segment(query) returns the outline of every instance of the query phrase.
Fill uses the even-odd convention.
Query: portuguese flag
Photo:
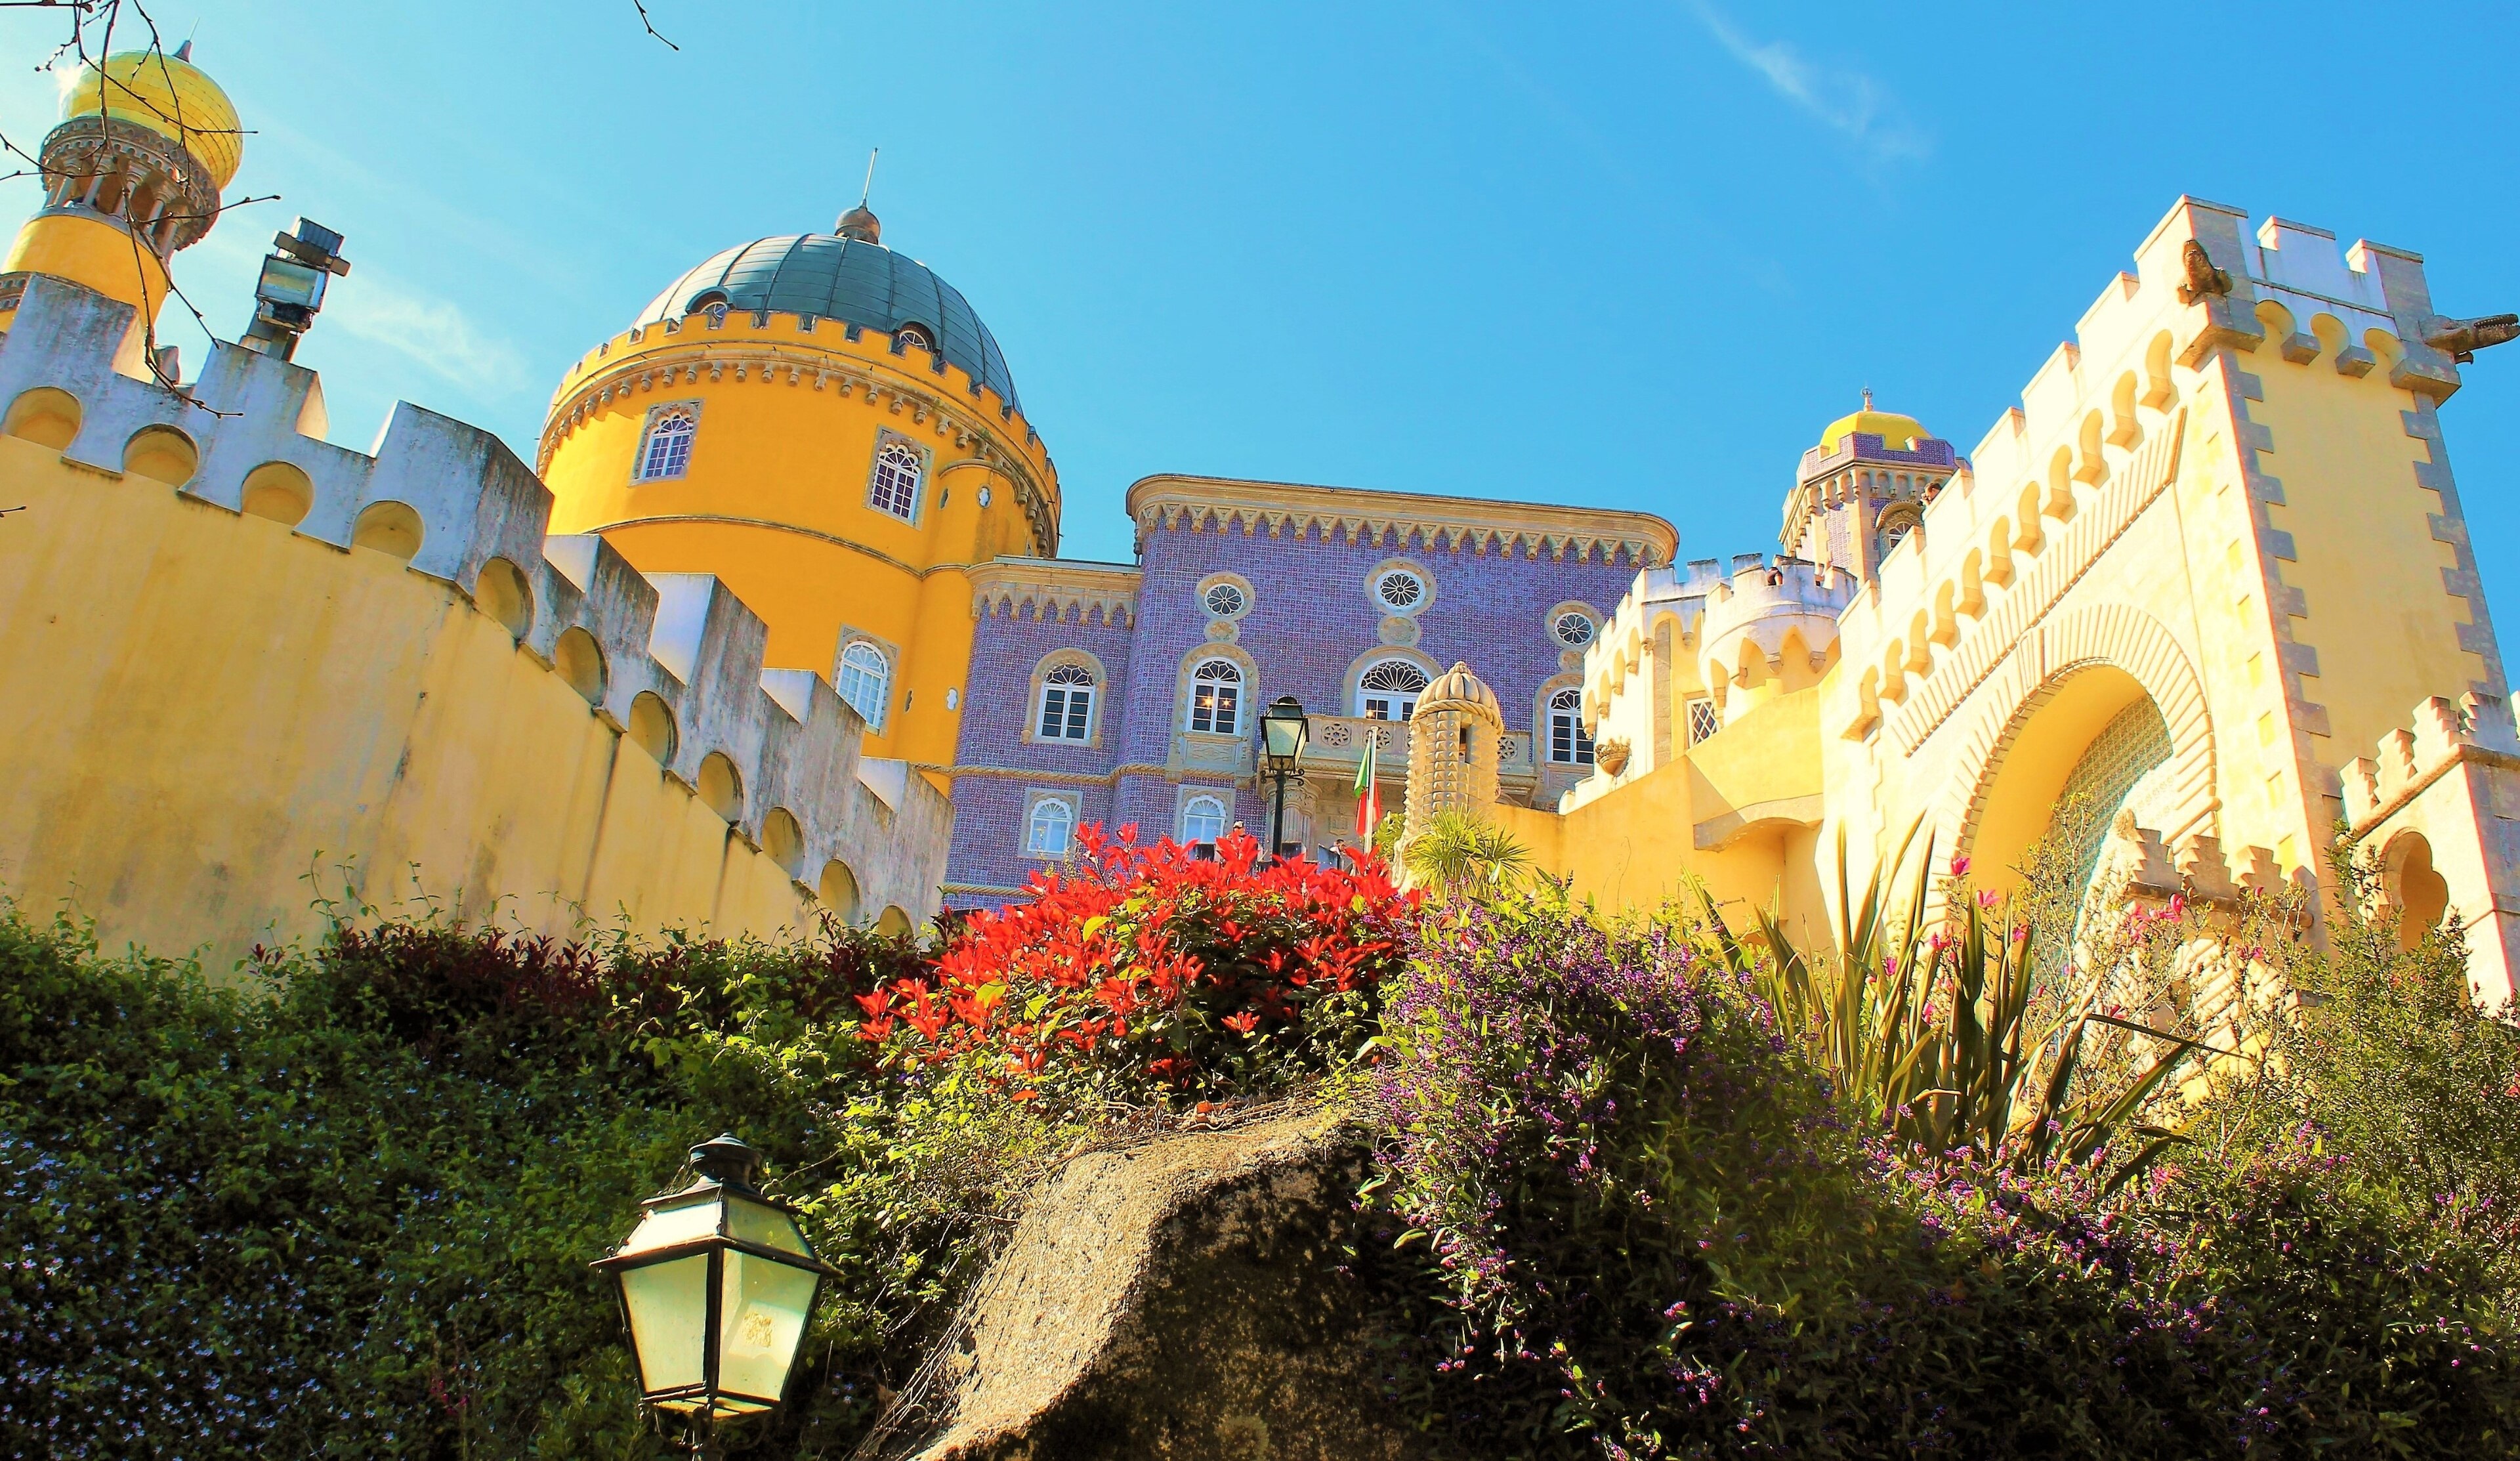
[[[1381,809],[1376,777],[1378,735],[1368,733],[1366,750],[1355,784],[1357,799],[1357,819],[1355,835],[1371,850],[1373,833],[1381,818]]]

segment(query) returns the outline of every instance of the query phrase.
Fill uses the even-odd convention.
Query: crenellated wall
[[[2468,933],[2470,985],[2488,1007],[2504,1007],[2520,992],[2520,736],[2507,699],[2469,691],[2455,701],[2436,696],[2415,707],[2410,727],[2394,730],[2379,740],[2376,757],[2356,757],[2344,766],[2343,783],[2348,841],[2381,873],[2381,893],[2401,919],[2403,939],[2455,912]]]
[[[861,721],[816,673],[765,669],[763,621],[708,575],[641,575],[599,538],[545,538],[550,493],[494,436],[408,404],[397,405],[372,456],[327,444],[317,377],[286,362],[222,345],[189,398],[112,369],[131,309],[72,286],[36,278],[0,350],[0,496],[26,509],[0,521],[0,763],[19,792],[0,804],[0,885],[26,906],[68,900],[113,941],[208,950],[214,963],[319,927],[314,884],[386,903],[420,892],[468,917],[505,916],[553,933],[593,922],[767,932],[810,917],[820,896],[864,918],[919,919],[934,911],[952,817],[944,798],[901,766],[860,758]]]
[[[1730,897],[1822,912],[1815,862],[1843,837],[1855,887],[1917,825],[1933,835],[1937,858],[1970,855],[1978,883],[2002,889],[2061,805],[2097,797],[2130,889],[2220,890],[2318,881],[2340,819],[2374,846],[2431,845],[2423,866],[2388,876],[2421,890],[2444,878],[2459,890],[2414,906],[2428,921],[2453,905],[2479,929],[2481,990],[2508,995],[2513,798],[2497,735],[2505,681],[2435,410],[2458,386],[2417,255],[2365,242],[2344,250],[2324,231],[2182,198],[1967,458],[1934,453],[1948,478],[1912,474],[1895,540],[1863,573],[1750,557],[1642,571],[1586,657],[1586,707],[1600,747],[1598,769],[1544,820],[1508,813],[1579,888],[1631,901],[1666,894],[1692,875]],[[2403,767],[2348,765],[2421,701],[2438,732],[2397,733]],[[1788,530],[1830,504],[1802,481],[1788,505]],[[1805,475],[1835,460],[1817,447]]]
[[[2201,838],[2296,881],[2317,877],[2341,804],[2338,766],[2415,701],[2502,683],[2433,410],[2458,384],[2449,359],[2421,342],[2435,318],[2417,256],[2272,218],[2252,231],[2240,210],[2182,198],[2032,380],[1841,617],[1842,662],[1824,689],[1831,812],[1868,858],[1883,855],[1917,817],[1999,885],[2063,795],[2085,751],[2112,719],[2148,701],[2167,726],[2170,757],[2150,783],[2158,831],[2172,849]]]

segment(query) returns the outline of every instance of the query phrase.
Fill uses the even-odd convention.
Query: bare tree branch
[[[644,0],[632,0],[647,34],[664,44],[671,50],[679,52],[679,46],[658,32],[653,25]]]

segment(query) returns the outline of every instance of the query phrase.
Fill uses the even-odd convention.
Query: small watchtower
[[[1410,723],[1410,742],[1404,841],[1421,835],[1439,813],[1456,810],[1485,817],[1499,801],[1499,755],[1504,727],[1501,707],[1495,693],[1460,662],[1421,692]]]

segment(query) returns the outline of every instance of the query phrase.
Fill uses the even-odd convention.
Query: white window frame
[[[1590,646],[1598,635],[1598,623],[1593,616],[1579,611],[1569,610],[1552,616],[1551,627],[1552,636],[1562,648],[1580,651]],[[1565,634],[1565,625],[1568,620],[1579,621],[1585,626],[1582,639],[1570,641]]]
[[[889,433],[881,434],[870,473],[867,500],[869,507],[907,524],[915,524],[925,479],[926,455],[915,444]]]
[[[632,475],[634,483],[681,479],[687,476],[696,441],[698,403],[695,402],[674,402],[653,407],[642,433]],[[679,438],[679,451],[667,439],[669,428],[681,427],[669,434]],[[654,461],[661,450],[667,460]]]
[[[1548,722],[1545,728],[1548,739],[1548,759],[1552,764],[1581,766],[1594,765],[1596,757],[1593,740],[1584,729],[1581,716],[1581,687],[1567,687],[1552,693],[1548,702]],[[1565,753],[1560,754],[1561,741]]]
[[[892,660],[882,647],[869,639],[858,639],[846,644],[839,658],[835,689],[842,700],[857,709],[872,730],[879,734],[883,731],[892,674]],[[871,668],[861,657],[861,652],[875,662]],[[864,702],[871,698],[875,707],[871,712]],[[864,688],[871,684],[871,694]]]
[[[1685,702],[1685,712],[1688,742],[1691,747],[1701,744],[1723,728],[1720,712],[1711,697],[1693,697]]]
[[[1035,793],[1028,799],[1021,826],[1020,841],[1022,855],[1050,861],[1063,861],[1073,852],[1076,830],[1081,821],[1081,807],[1073,794]],[[1058,843],[1055,850],[1046,846],[1044,833],[1053,827],[1058,830]]]
[[[1040,741],[1087,744],[1092,740],[1094,711],[1099,698],[1099,686],[1093,670],[1084,664],[1062,662],[1046,669],[1034,709],[1035,738]],[[1054,720],[1054,697],[1057,697],[1057,716]]]
[[[1389,656],[1368,663],[1359,673],[1354,713],[1359,717],[1404,723],[1413,718],[1416,704],[1432,679],[1423,666],[1407,657]],[[1414,690],[1370,687],[1367,682],[1379,670],[1395,666],[1405,669],[1418,678],[1418,683]],[[1375,714],[1376,704],[1381,706],[1383,713]],[[1396,704],[1398,714],[1390,713]]]
[[[1243,666],[1228,657],[1207,657],[1194,663],[1190,673],[1184,725],[1193,733],[1232,737],[1241,734],[1242,717],[1238,714],[1247,676]],[[1215,686],[1215,696],[1202,701],[1201,686]],[[1223,668],[1229,674],[1211,675],[1204,673],[1213,666]]]
[[[1232,825],[1233,809],[1226,795],[1213,792],[1200,792],[1188,797],[1183,800],[1179,820],[1179,841],[1184,846],[1220,841]],[[1196,809],[1204,805],[1216,808],[1214,830],[1201,837],[1193,828],[1192,819]]]

